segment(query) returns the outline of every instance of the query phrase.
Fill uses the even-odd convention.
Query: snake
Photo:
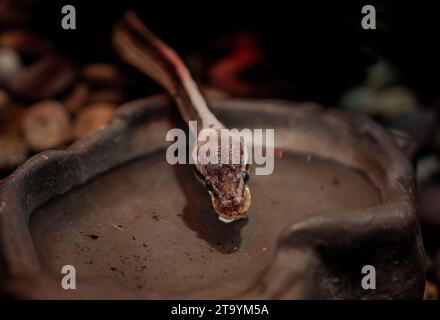
[[[191,153],[193,157],[196,177],[203,183],[210,197],[212,206],[220,221],[227,223],[240,219],[245,218],[251,204],[251,194],[248,184],[249,180],[248,151],[246,144],[236,131],[227,130],[224,124],[213,114],[192,75],[180,56],[174,50],[148,29],[141,19],[133,12],[129,10],[115,27],[112,34],[112,40],[115,49],[125,62],[133,66],[163,87],[173,99],[182,117],[186,122],[197,121],[196,129],[189,129],[198,137]],[[211,145],[220,146],[223,139],[227,139],[226,148],[219,151],[211,157],[205,157],[199,152],[202,147]],[[198,135],[203,132],[215,133],[215,135]],[[232,141],[239,141],[238,147],[234,148]],[[240,161],[232,161],[236,158]]]

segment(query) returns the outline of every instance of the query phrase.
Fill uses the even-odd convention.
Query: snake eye
[[[249,173],[247,171],[243,171],[242,174],[244,183],[247,184],[250,178]]]
[[[211,181],[209,180],[207,180],[205,181],[206,187],[208,190],[208,191],[212,191],[213,190],[213,186]]]

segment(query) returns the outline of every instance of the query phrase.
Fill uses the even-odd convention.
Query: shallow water
[[[32,215],[31,230],[40,259],[48,272],[59,275],[62,265],[75,265],[78,279],[97,278],[110,278],[129,289],[151,291],[165,295],[184,294],[189,290],[202,288],[212,292],[211,297],[234,297],[251,285],[264,271],[274,257],[277,240],[284,229],[293,223],[316,214],[365,208],[379,203],[380,199],[374,187],[358,172],[333,162],[303,155],[284,153],[282,159],[276,159],[274,173],[268,176],[252,176],[249,184],[252,195],[252,205],[247,218],[227,225],[219,222],[210,206],[209,196],[202,185],[194,179],[192,166],[171,166],[166,162],[164,153],[157,153],[117,169],[47,204]]]

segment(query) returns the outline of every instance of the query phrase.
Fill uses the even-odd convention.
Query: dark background
[[[183,1],[67,1],[42,0],[34,4],[31,25],[34,30],[55,40],[60,50],[80,61],[115,59],[109,40],[112,24],[118,20],[126,9],[134,9],[154,32],[164,39],[182,55],[191,52],[207,52],[213,40],[225,34],[240,31],[250,31],[257,35],[266,55],[267,67],[264,72],[273,78],[286,79],[294,84],[294,90],[286,90],[275,95],[302,100],[312,100],[335,106],[343,91],[349,87],[359,84],[365,76],[365,67],[374,63],[379,56],[387,59],[399,70],[402,84],[416,90],[422,104],[432,104],[438,102],[439,48],[440,14],[433,2],[417,1],[408,2],[398,1],[207,1],[203,2]],[[77,29],[66,31],[61,28],[61,7],[66,4],[75,5],[77,16]],[[366,3],[376,6],[377,30],[362,30],[361,25],[361,9]]]

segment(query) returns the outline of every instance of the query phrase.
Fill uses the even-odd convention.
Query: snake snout
[[[219,203],[222,208],[231,208],[240,205],[242,202],[242,197],[234,193],[229,193],[228,195],[221,199],[220,199]]]
[[[232,201],[228,199],[222,199],[219,204],[221,208],[228,208],[232,207]]]

